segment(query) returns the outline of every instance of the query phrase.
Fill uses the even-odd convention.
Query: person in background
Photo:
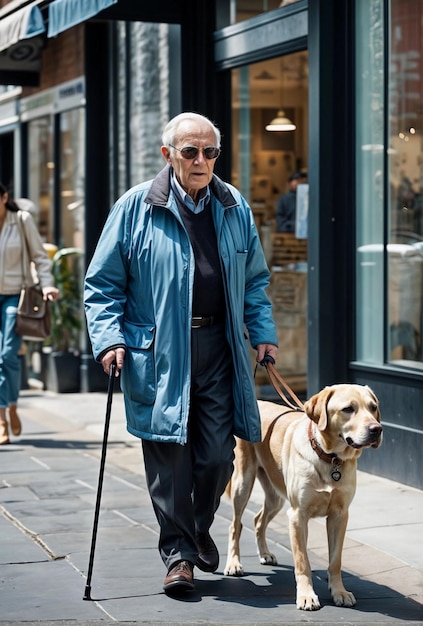
[[[288,188],[287,192],[279,197],[276,208],[276,231],[294,233],[295,231],[296,205],[297,191],[297,187],[303,178],[300,172],[293,172],[288,179]]]
[[[233,471],[235,435],[253,442],[261,441],[260,421],[248,346],[244,332],[246,328],[258,362],[268,355],[275,359],[277,352],[277,334],[266,290],[270,277],[251,210],[239,191],[213,174],[220,151],[220,131],[205,116],[188,112],[171,119],[163,131],[161,152],[167,164],[154,179],[130,189],[115,204],[109,216],[86,274],[85,301],[87,324],[95,358],[101,362],[106,374],[115,360],[124,396],[128,431],[141,439],[148,488],[160,529],[159,550],[167,571],[163,586],[168,594],[194,589],[193,574],[194,565],[204,572],[215,572],[219,563],[219,552],[209,532],[222,494]]]
[[[21,432],[21,422],[17,412],[17,405],[21,380],[19,351],[20,351],[22,339],[14,330],[18,303],[24,278],[23,263],[24,259],[23,252],[25,244],[22,239],[18,221],[20,215],[27,240],[30,257],[41,285],[45,299],[54,300],[59,296],[59,291],[53,284],[53,277],[51,273],[51,261],[45,251],[36,226],[29,212],[19,210],[17,205],[9,199],[8,191],[4,184],[0,183],[0,445],[9,444],[9,423],[13,435],[18,436]]]

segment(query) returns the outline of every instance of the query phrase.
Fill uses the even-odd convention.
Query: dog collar
[[[342,460],[339,459],[335,453],[328,454],[323,450],[317,442],[313,434],[313,422],[309,421],[308,434],[311,446],[316,453],[319,457],[319,458],[333,466],[331,476],[334,481],[339,481],[342,475],[339,469],[342,464]]]

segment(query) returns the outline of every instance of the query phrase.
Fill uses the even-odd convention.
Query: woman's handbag
[[[22,287],[16,317],[15,332],[26,339],[36,341],[42,341],[50,336],[51,330],[51,319],[48,301],[44,300],[42,290],[39,283],[33,283],[31,276],[30,259],[27,241],[23,224],[21,218],[20,213],[18,213],[18,222],[22,240],[23,260],[22,259],[24,281]]]
[[[48,300],[43,300],[43,293],[38,283],[33,285],[23,285],[20,296],[16,317],[15,332],[26,339],[36,341],[41,341],[49,337],[51,330],[51,320]]]

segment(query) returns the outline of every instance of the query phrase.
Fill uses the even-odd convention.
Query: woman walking
[[[22,339],[15,331],[16,313],[25,273],[24,262],[24,246],[26,245],[29,252],[29,261],[33,263],[45,299],[54,300],[58,298],[60,292],[53,285],[53,277],[51,271],[51,262],[44,248],[36,226],[30,213],[26,211],[20,211],[17,205],[9,199],[8,191],[4,184],[0,183],[0,445],[9,444],[9,424],[13,435],[18,436],[21,432],[21,423],[17,411],[17,405],[21,379],[19,354]],[[26,244],[23,239],[22,234],[26,237]]]

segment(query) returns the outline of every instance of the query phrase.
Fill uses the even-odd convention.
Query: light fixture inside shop
[[[267,131],[292,131],[296,129],[296,125],[286,116],[284,110],[279,110],[276,117],[265,127]]]
[[[278,132],[293,131],[296,129],[296,125],[287,116],[282,108],[281,108],[274,119],[272,119],[270,123],[266,125],[265,130],[273,132]],[[281,59],[280,78],[279,87],[280,85],[280,103],[283,103],[284,89],[285,79],[284,66],[283,59]]]

